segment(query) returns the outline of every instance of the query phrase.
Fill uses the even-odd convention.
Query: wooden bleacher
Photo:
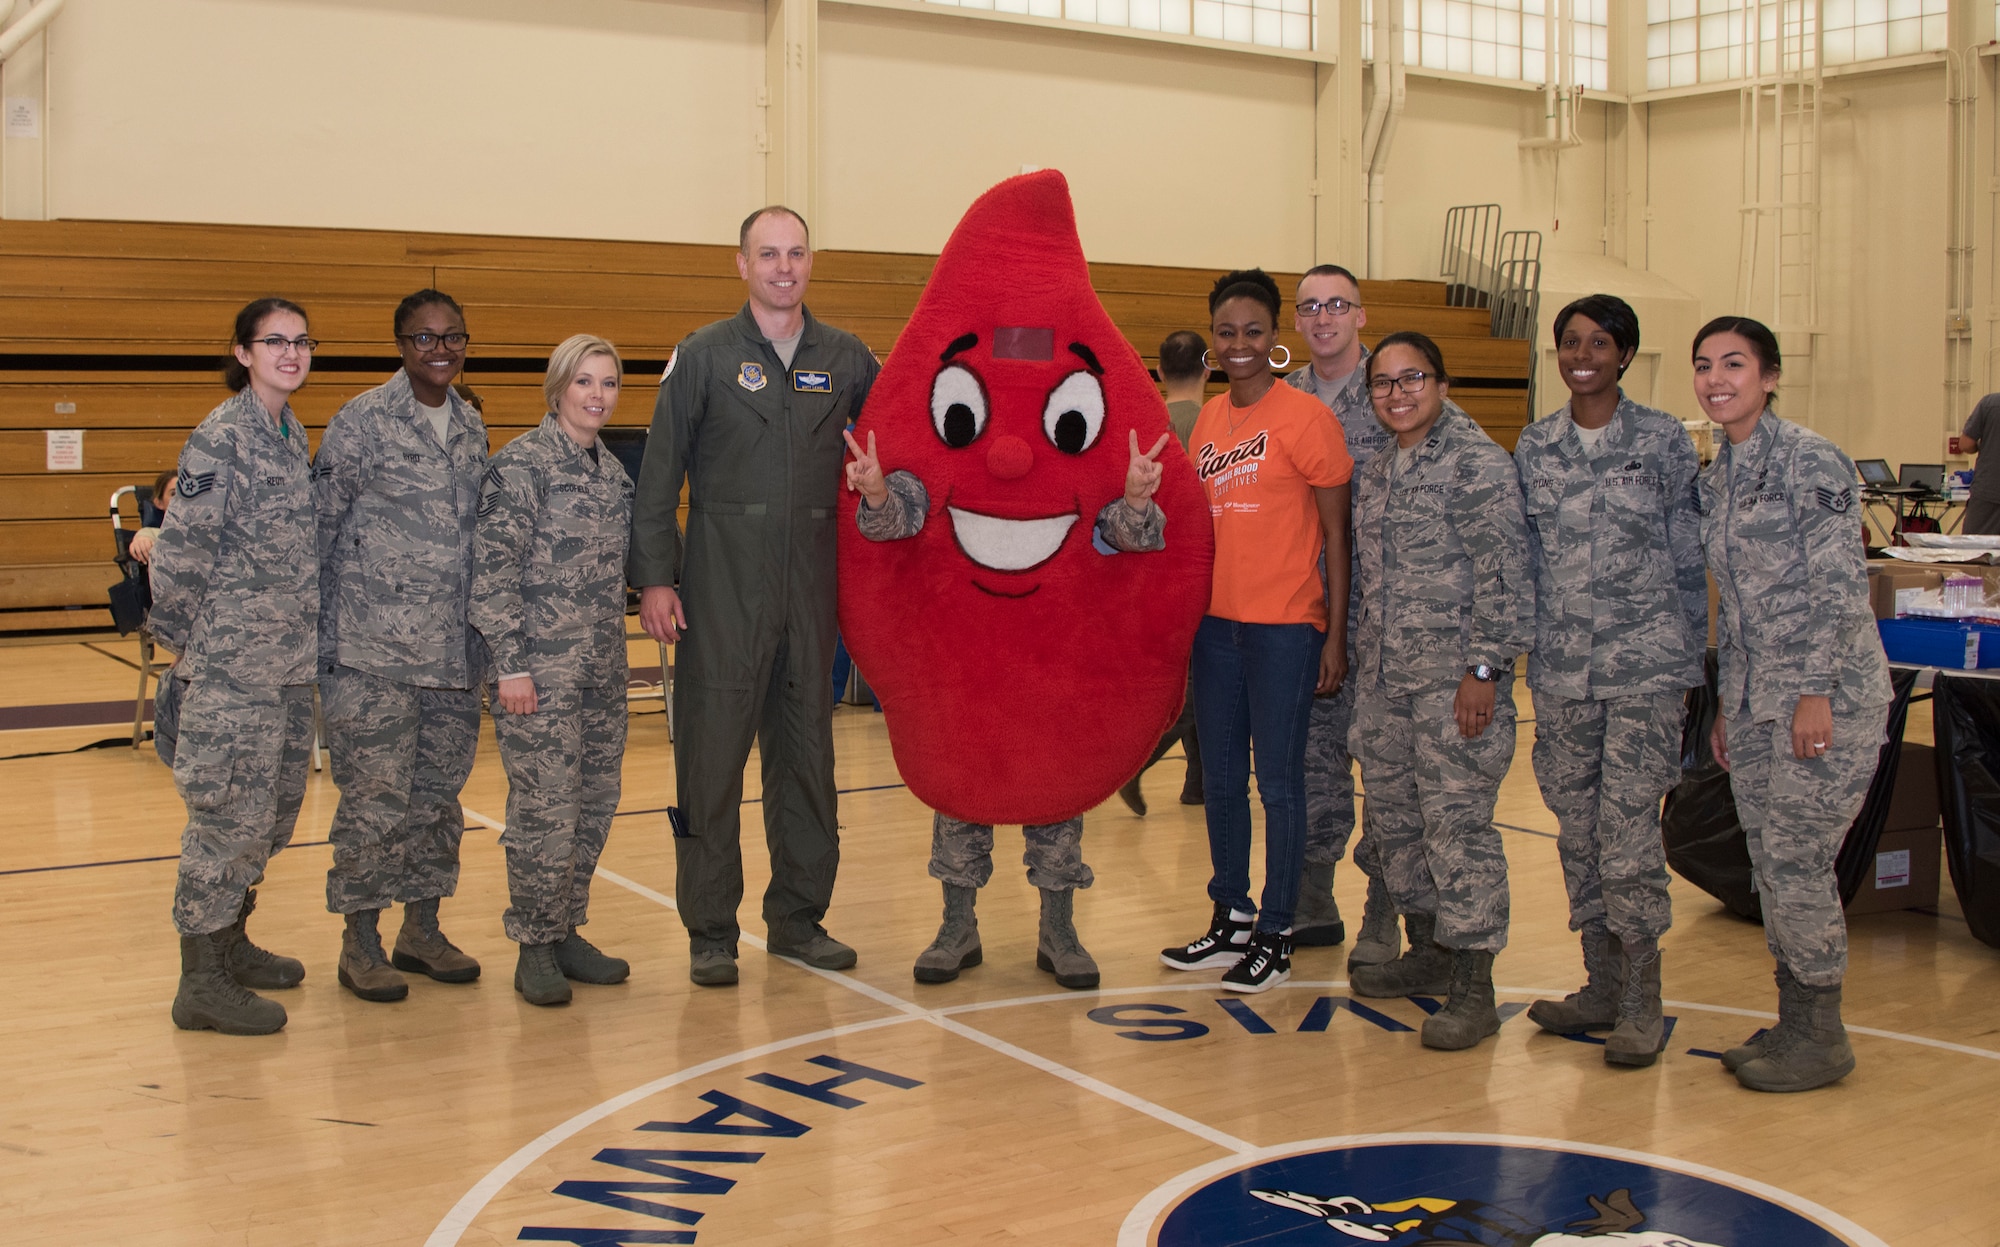
[[[112,491],[173,466],[185,436],[224,396],[218,366],[235,311],[253,297],[280,293],[306,306],[320,347],[311,381],[293,404],[315,440],[342,403],[385,379],[398,365],[388,319],[401,296],[428,285],[449,292],[464,305],[473,342],[464,380],[480,393],[496,447],[540,423],[542,367],[552,346],[573,332],[595,332],[618,344],[636,381],[613,423],[644,426],[651,418],[651,384],[675,343],[696,327],[735,312],[743,298],[727,246],[211,225],[0,221],[0,631],[109,626],[104,590],[115,579],[105,506]],[[1436,339],[1459,382],[1452,396],[1509,448],[1525,423],[1530,343],[1491,338],[1485,311],[1446,307],[1441,282],[1362,282],[1367,343],[1398,329],[1419,329]],[[856,334],[885,356],[917,301],[934,256],[822,250],[816,257],[810,302],[815,314]],[[1209,270],[1093,264],[1093,281],[1117,325],[1150,366],[1168,332],[1205,328]],[[46,429],[85,429],[83,471],[46,472]],[[1280,337],[1303,363],[1303,345],[1287,327]],[[1288,292],[1298,275],[1273,273]]]

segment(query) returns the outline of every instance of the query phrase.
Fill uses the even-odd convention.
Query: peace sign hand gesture
[[[1136,512],[1143,514],[1149,509],[1150,503],[1163,478],[1164,469],[1157,459],[1172,434],[1163,433],[1150,449],[1142,453],[1139,448],[1136,430],[1128,430],[1130,456],[1124,498],[1126,505]]]
[[[865,451],[857,442],[849,430],[843,430],[843,437],[853,457],[845,466],[846,484],[849,490],[860,493],[871,510],[878,509],[886,502],[889,493],[877,453],[875,432],[870,430]]]

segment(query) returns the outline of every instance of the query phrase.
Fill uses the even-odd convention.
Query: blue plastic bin
[[[1886,655],[1891,662],[1948,669],[2000,668],[2000,628],[1943,620],[1916,618],[1878,619],[1878,626]]]

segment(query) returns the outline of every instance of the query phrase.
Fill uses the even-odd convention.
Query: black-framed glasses
[[[1420,371],[1412,371],[1393,376],[1380,376],[1369,379],[1369,389],[1372,396],[1385,397],[1390,394],[1392,387],[1399,388],[1404,394],[1416,394],[1422,391],[1427,381],[1431,379],[1431,375]]]
[[[289,339],[274,334],[255,340],[276,355],[283,355],[288,347],[302,354],[311,354],[319,344],[317,340],[304,335],[294,339]]]
[[[1302,300],[1296,304],[1296,310],[1301,316],[1310,317],[1318,315],[1322,310],[1335,317],[1343,317],[1358,309],[1361,305],[1339,298],[1320,300],[1314,299]]]
[[[469,344],[469,334],[463,331],[446,333],[441,335],[428,332],[420,332],[413,334],[396,334],[399,340],[411,342],[418,350],[429,350],[441,343],[448,349],[454,351],[464,350]]]

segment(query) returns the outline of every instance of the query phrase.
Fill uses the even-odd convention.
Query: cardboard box
[[[1884,831],[1878,843],[1874,866],[1845,910],[1848,916],[1917,908],[1934,908],[1939,900],[1942,859],[1941,827]]]
[[[1905,589],[1923,590],[1938,589],[1947,575],[1980,575],[1984,580],[1988,601],[2000,600],[2000,566],[1980,564],[1917,564],[1895,559],[1874,559],[1867,562],[1870,596],[1874,614],[1879,619],[1896,617],[1896,592]]]
[[[1892,791],[1884,827],[1886,832],[1938,828],[1942,820],[1936,779],[1934,746],[1906,742],[1902,747],[1895,786]]]

